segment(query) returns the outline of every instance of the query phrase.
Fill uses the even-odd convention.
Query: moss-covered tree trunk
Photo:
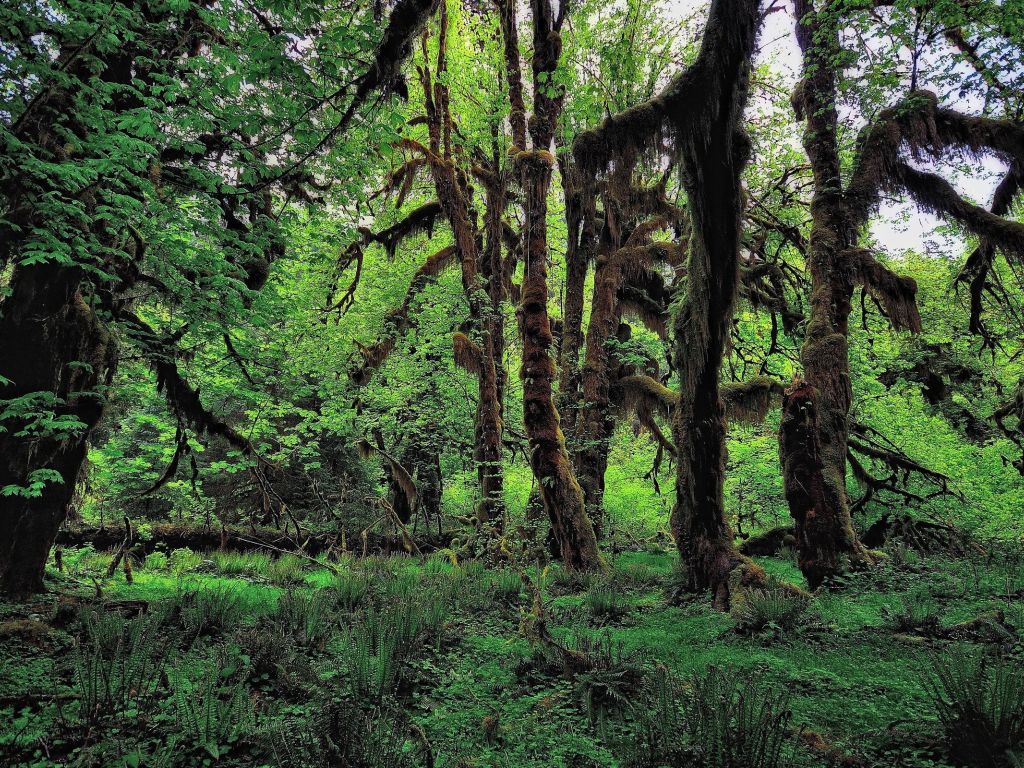
[[[818,14],[811,0],[796,0],[797,38],[803,53],[803,80],[793,100],[806,121],[804,143],[814,175],[814,192],[811,204],[812,221],[807,264],[811,280],[810,314],[801,355],[805,378],[786,391],[780,435],[780,454],[786,496],[796,528],[800,567],[812,588],[843,572],[851,562],[863,561],[869,556],[853,532],[846,489],[848,417],[852,395],[848,348],[848,325],[855,275],[845,262],[845,253],[856,241],[855,225],[844,201],[837,138],[836,69],[839,52],[838,21],[834,7]]]
[[[748,577],[760,577],[755,567],[745,567],[726,519],[723,492],[727,454],[725,409],[719,390],[721,362],[727,346],[738,282],[743,196],[739,177],[749,157],[748,141],[741,124],[757,24],[757,1],[741,0],[730,23],[735,26],[729,70],[712,74],[721,80],[716,99],[701,107],[707,111],[707,122],[693,132],[683,146],[684,183],[690,203],[691,229],[684,301],[674,321],[674,356],[680,371],[681,393],[673,421],[673,441],[677,449],[676,501],[670,522],[693,589],[711,589],[716,606],[728,607],[733,590]]]
[[[505,515],[504,494],[503,452],[502,444],[504,424],[503,403],[506,380],[504,362],[505,343],[503,311],[506,291],[502,255],[503,214],[507,204],[506,181],[496,158],[492,158],[492,176],[487,180],[485,199],[485,244],[481,261],[481,274],[488,300],[483,321],[482,367],[478,381],[480,393],[477,416],[478,432],[480,486],[482,497],[478,517],[481,522],[490,522],[499,532],[503,527]]]
[[[27,488],[36,480],[44,483],[32,496],[12,495],[0,496],[0,593],[18,599],[42,589],[45,562],[65,516],[86,456],[89,434],[103,415],[105,396],[101,390],[112,374],[116,354],[110,337],[82,292],[82,277],[78,269],[48,264],[16,267],[0,310],[0,400],[10,409],[0,431],[0,488],[11,486]],[[69,419],[75,424],[55,431],[35,421],[25,411],[52,412],[53,419]]]
[[[522,94],[515,6],[510,0],[503,0],[501,11],[512,109],[513,154],[522,187],[524,216],[524,270],[521,301],[517,313],[523,347],[522,368],[524,424],[529,441],[531,465],[565,566],[582,571],[604,567],[593,528],[586,514],[583,494],[570,463],[553,396],[556,369],[552,351],[553,339],[547,305],[549,299],[548,276],[547,203],[555,160],[551,151],[557,121],[564,95],[553,79],[561,53],[560,31],[564,6],[557,15],[549,0],[532,0],[534,111],[530,119],[531,149],[526,149],[525,108]]]
[[[581,377],[584,406],[581,411],[580,438],[576,464],[580,484],[583,490],[588,514],[600,539],[604,525],[603,502],[610,441],[615,427],[615,419],[611,411],[611,389],[608,342],[618,328],[620,316],[616,310],[618,288],[621,281],[621,261],[610,255],[599,258],[595,271],[595,285],[586,337],[586,354]]]
[[[581,382],[580,355],[583,340],[584,290],[594,246],[594,196],[575,167],[570,155],[561,155],[558,160],[565,201],[565,215],[567,227],[566,266],[562,314],[562,331],[559,352],[559,385],[557,405],[564,430],[570,443],[574,445],[579,415]]]
[[[452,230],[457,255],[461,264],[462,283],[470,311],[470,321],[479,339],[462,345],[470,350],[467,354],[459,355],[464,366],[476,373],[478,381],[478,403],[475,416],[475,455],[481,492],[476,514],[480,523],[502,525],[504,515],[503,492],[501,386],[499,372],[503,347],[501,256],[501,216],[504,210],[504,193],[492,172],[489,185],[486,247],[483,254],[478,246],[477,230],[470,213],[469,179],[456,163],[451,138],[453,126],[450,112],[448,88],[444,81],[447,65],[446,51],[448,27],[447,6],[443,1],[440,5],[437,63],[438,78],[432,78],[428,66],[420,68],[430,145],[425,154],[439,202]]]

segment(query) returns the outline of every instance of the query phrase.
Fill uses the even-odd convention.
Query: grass
[[[177,550],[137,570],[134,583],[100,578],[104,599],[95,604],[92,575],[103,567],[102,552],[66,552],[78,568],[57,585],[79,609],[60,613],[52,595],[26,607],[0,604],[0,765],[26,765],[313,765],[324,764],[331,749],[348,750],[369,766],[421,766],[426,742],[436,765],[565,766],[636,766],[641,731],[652,737],[680,717],[675,752],[689,760],[716,739],[732,739],[730,748],[745,755],[750,738],[736,735],[737,723],[772,736],[757,753],[762,765],[824,765],[823,758],[790,738],[777,743],[778,726],[868,765],[933,768],[951,765],[958,722],[987,717],[1012,740],[1013,726],[984,711],[985,701],[960,695],[972,669],[961,664],[937,679],[938,663],[981,650],[965,641],[935,641],[905,628],[923,619],[941,627],[997,609],[1024,616],[1012,563],[980,566],[935,556],[906,557],[850,579],[847,588],[795,603],[774,593],[755,596],[750,627],[737,633],[738,617],[710,610],[707,599],[672,595],[674,556],[630,552],[616,557],[608,580],[579,578],[552,567],[542,593],[548,629],[557,642],[590,660],[578,669],[534,663],[538,653],[521,630],[531,603],[520,572],[406,557],[344,561],[338,574],[299,558],[201,555]],[[119,614],[108,601],[148,600],[150,610],[141,620]],[[790,561],[771,558],[758,560],[775,577],[795,579]],[[1007,673],[989,666],[980,675],[1005,698]],[[1011,657],[1023,653],[1020,638],[1002,648]],[[698,694],[722,707],[697,706]],[[757,686],[741,696],[737,681]],[[666,696],[674,697],[675,714],[665,709]],[[728,680],[708,670],[728,670]]]

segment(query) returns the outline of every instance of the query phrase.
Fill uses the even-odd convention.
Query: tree
[[[951,149],[977,152],[984,147],[1017,159],[1022,148],[1020,125],[1007,121],[968,116],[939,106],[933,94],[913,91],[897,105],[883,111],[861,133],[850,179],[844,189],[837,135],[837,65],[841,56],[840,27],[841,7],[829,5],[820,11],[808,0],[797,3],[797,38],[803,53],[803,78],[792,100],[798,115],[806,121],[804,143],[815,177],[808,265],[811,281],[810,315],[802,351],[803,375],[786,393],[780,436],[780,451],[787,500],[796,525],[801,570],[813,588],[850,566],[873,560],[853,531],[846,489],[846,469],[849,446],[849,410],[852,397],[848,342],[853,287],[860,285],[880,303],[894,328],[918,332],[922,329],[915,299],[916,283],[893,274],[869,250],[859,247],[859,234],[885,190],[908,192],[922,207],[963,223],[972,232],[1013,252],[1021,248],[1023,227],[965,201],[941,176],[913,168],[900,154],[902,148],[936,157]]]
[[[736,552],[725,514],[723,492],[726,423],[719,388],[720,366],[727,342],[738,284],[742,202],[740,175],[750,150],[742,125],[750,65],[760,21],[758,3],[747,0],[717,0],[711,6],[698,59],[654,98],[605,120],[600,127],[578,136],[574,150],[576,159],[593,173],[625,155],[655,148],[666,131],[671,131],[674,152],[681,165],[691,221],[686,286],[673,324],[674,354],[680,373],[681,390],[673,421],[673,441],[677,450],[676,502],[672,515],[672,528],[693,589],[711,589],[716,606],[728,607],[731,595],[739,586],[762,578],[763,572]]]
[[[547,200],[555,158],[551,151],[565,91],[556,76],[562,48],[560,33],[567,9],[563,3],[556,12],[549,0],[532,0],[533,52],[532,60],[533,112],[529,121],[531,147],[527,148],[527,123],[522,81],[515,0],[500,0],[501,24],[505,48],[513,146],[510,152],[519,175],[523,198],[524,273],[520,303],[517,314],[523,346],[522,368],[524,423],[530,446],[530,462],[564,562],[570,569],[595,570],[604,567],[593,527],[586,513],[583,494],[570,464],[553,397],[553,386],[556,370],[551,351],[553,339],[547,305],[549,297],[548,278]]]
[[[173,7],[147,2],[61,4],[59,14],[33,3],[4,7],[4,27],[17,35],[12,55],[16,98],[4,113],[2,266],[13,270],[0,310],[0,419],[0,487],[6,499],[0,518],[0,592],[18,596],[41,589],[45,561],[78,479],[90,435],[104,413],[105,388],[112,379],[121,342],[135,344],[156,369],[158,382],[181,420],[200,432],[216,433],[247,449],[247,441],[208,411],[178,370],[176,344],[190,328],[190,321],[165,334],[137,312],[139,291],[155,291],[169,307],[181,301],[192,315],[231,322],[225,309],[241,310],[266,281],[271,264],[283,248],[274,207],[276,199],[306,196],[311,177],[305,166],[345,131],[373,92],[401,90],[399,64],[434,3],[402,0],[395,8],[366,73],[349,72],[329,46],[354,31],[349,25],[322,24],[301,9],[191,3]],[[338,78],[351,77],[351,89],[320,81],[290,47],[291,36],[318,38],[311,55],[321,55]],[[370,46],[367,27],[355,27],[355,44]]]

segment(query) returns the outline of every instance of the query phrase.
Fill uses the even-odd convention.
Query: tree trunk
[[[42,590],[45,564],[61,523],[65,518],[86,454],[89,435],[103,414],[105,403],[102,385],[109,383],[116,362],[113,341],[82,294],[79,270],[47,264],[15,267],[9,287],[9,294],[0,305],[0,401],[22,398],[44,398],[34,410],[51,411],[56,418],[69,418],[81,423],[76,430],[57,432],[45,427],[21,437],[17,434],[33,424],[30,418],[14,412],[4,419],[0,439],[0,488],[10,486],[29,487],[36,472],[55,472],[60,479],[47,479],[35,496],[4,496],[0,502],[0,593],[15,599]]]
[[[854,285],[850,270],[844,268],[844,253],[856,240],[855,225],[844,201],[837,138],[835,62],[839,53],[839,36],[833,9],[826,18],[816,13],[812,0],[796,0],[797,38],[804,56],[804,79],[793,101],[806,120],[804,143],[814,174],[814,193],[811,204],[812,225],[807,263],[811,279],[810,317],[801,354],[805,380],[788,390],[780,432],[780,450],[786,498],[796,525],[800,567],[812,588],[843,572],[849,564],[869,559],[853,532],[846,489],[848,415],[852,397],[848,348],[848,322]]]
[[[479,453],[480,486],[482,497],[477,517],[481,523],[489,522],[498,532],[503,529],[505,514],[503,479],[502,437],[503,433],[503,400],[505,383],[503,306],[505,293],[502,253],[503,214],[506,206],[505,182],[499,166],[494,164],[494,177],[487,186],[485,219],[486,239],[481,261],[481,273],[489,301],[485,311],[481,370],[479,376],[479,399],[477,413],[477,442]]]
[[[504,193],[496,176],[488,186],[488,226],[486,248],[482,260],[477,241],[477,231],[470,214],[468,182],[454,160],[451,138],[452,123],[449,105],[449,91],[443,79],[447,69],[446,52],[448,26],[446,3],[440,4],[437,67],[439,77],[432,81],[428,68],[421,68],[421,74],[430,146],[426,156],[439,202],[451,227],[461,266],[463,288],[469,307],[470,320],[479,337],[479,351],[472,363],[478,378],[478,405],[475,417],[475,454],[482,497],[476,512],[480,524],[495,523],[500,530],[504,516],[502,450],[501,383],[499,375],[503,345],[503,324],[500,317],[503,288],[501,265],[501,219],[504,209]]]
[[[500,8],[512,109],[513,158],[520,175],[524,201],[524,271],[521,302],[516,312],[523,344],[522,368],[524,424],[531,450],[531,465],[565,565],[576,570],[596,570],[604,567],[592,525],[586,514],[583,495],[570,463],[553,398],[553,386],[556,370],[551,351],[553,339],[547,305],[549,298],[548,282],[547,201],[555,158],[550,152],[564,95],[552,81],[561,53],[560,25],[563,17],[556,14],[549,0],[532,0],[534,110],[529,122],[533,150],[526,150],[526,138],[515,5],[512,0],[502,0]]]
[[[552,396],[555,367],[550,350],[553,341],[548,313],[546,214],[553,159],[547,151],[523,152],[517,159],[521,166],[527,234],[522,300],[518,313],[523,342],[523,360],[521,372],[524,402],[524,423],[531,449],[531,463],[566,567],[588,571],[600,568],[602,563],[593,526],[586,513],[583,492],[572,470]]]
[[[585,186],[569,155],[563,155],[558,159],[565,201],[565,215],[568,234],[566,248],[566,272],[563,303],[563,323],[559,356],[559,386],[557,404],[564,431],[570,444],[575,446],[580,404],[581,374],[579,360],[583,337],[584,288],[594,245],[594,196]]]
[[[671,527],[682,558],[688,569],[690,587],[697,590],[711,589],[715,606],[727,609],[734,592],[744,584],[763,579],[763,572],[737,551],[725,512],[723,488],[727,455],[725,410],[719,389],[721,363],[727,346],[738,282],[743,198],[740,175],[749,157],[749,141],[741,125],[759,16],[757,0],[736,0],[729,15],[718,19],[713,11],[709,19],[702,53],[713,45],[716,50],[701,76],[705,77],[703,104],[678,106],[701,112],[680,138],[684,185],[689,199],[691,223],[685,299],[674,321],[674,355],[679,367],[681,390],[673,421],[673,439],[677,449],[676,503],[671,516]],[[715,24],[729,25],[725,40]]]

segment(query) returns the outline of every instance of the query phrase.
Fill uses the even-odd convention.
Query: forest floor
[[[614,557],[610,578],[583,579],[553,567],[540,576],[467,563],[456,568],[440,557],[351,559],[330,568],[291,556],[227,553],[159,552],[134,566],[133,582],[104,576],[111,555],[86,549],[64,551],[64,572],[51,574],[52,592],[27,605],[0,604],[0,764],[6,765],[501,766],[732,765],[703,758],[701,749],[748,754],[739,765],[943,766],[953,764],[931,691],[935,672],[993,647],[1018,660],[1024,651],[1024,572],[1015,558],[926,556],[898,547],[877,567],[809,600],[769,591],[731,614],[713,611],[707,599],[682,593],[672,553],[625,553]],[[774,578],[801,583],[791,557],[758,558]]]

